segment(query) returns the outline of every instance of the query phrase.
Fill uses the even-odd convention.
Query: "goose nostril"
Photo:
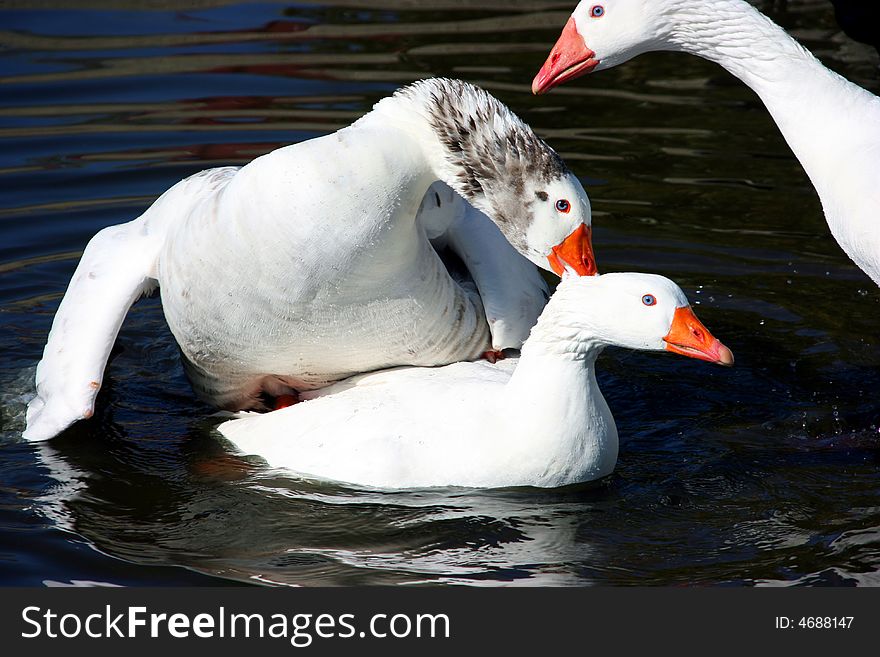
[[[555,65],[558,61],[561,55],[558,51],[552,55],[552,64],[554,64]]]
[[[699,339],[697,340],[702,340],[704,336],[702,331],[698,328],[694,327],[691,327],[691,331],[695,338]]]
[[[580,269],[578,273],[581,276],[594,276],[598,274],[597,266],[594,260],[588,257],[583,256],[576,259],[576,263],[580,265]]]

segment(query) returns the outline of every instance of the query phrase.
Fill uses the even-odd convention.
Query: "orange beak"
[[[732,352],[711,334],[699,320],[690,307],[678,307],[674,314],[672,325],[669,332],[663,339],[666,343],[666,350],[687,356],[731,367],[735,361]]]
[[[598,273],[592,245],[592,232],[590,227],[582,223],[560,244],[552,248],[551,253],[547,256],[550,266],[555,273],[561,277],[567,266],[580,276],[592,276]]]
[[[587,48],[581,36],[577,31],[575,21],[572,16],[568,21],[543,66],[532,82],[532,92],[537,95],[545,93],[551,89],[565,82],[590,72],[599,64],[594,52]]]

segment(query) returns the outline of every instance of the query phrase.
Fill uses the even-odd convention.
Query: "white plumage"
[[[733,363],[731,353],[696,320],[681,289],[664,277],[642,274],[608,274],[598,277],[564,277],[522,349],[522,357],[491,364],[484,361],[458,363],[437,368],[402,368],[362,375],[306,395],[307,401],[268,414],[247,414],[219,425],[219,432],[245,454],[259,455],[274,467],[285,468],[297,474],[383,488],[446,486],[496,487],[521,486],[555,487],[594,480],[611,473],[616,463],[619,439],[611,412],[598,387],[594,367],[597,357],[606,344],[646,350],[668,350],[727,365]]]
[[[612,67],[642,53],[663,50],[688,52],[718,63],[749,86],[762,99],[817,191],[831,232],[848,256],[880,286],[880,98],[831,71],[763,14],[742,0],[586,0],[578,5],[548,59],[532,85],[537,94],[584,73]]]
[[[544,142],[497,100],[468,84],[450,80],[427,80],[401,90],[351,126],[329,135],[273,151],[240,168],[212,169],[185,179],[167,191],[137,220],[103,230],[89,243],[56,315],[37,373],[37,396],[29,406],[25,439],[48,439],[78,419],[90,417],[110,350],[129,306],[146,288],[159,284],[165,318],[180,347],[194,391],[205,400],[226,409],[260,408],[263,392],[273,396],[317,388],[358,373],[401,364],[435,365],[475,358],[488,349],[518,348],[545,303],[547,288],[531,262],[549,269],[555,248],[590,222],[590,207],[582,186]],[[465,265],[477,289],[452,278],[432,242],[446,245]],[[578,244],[587,256],[565,266],[595,271],[587,234]],[[554,205],[560,197],[570,201],[570,211],[561,214]]]

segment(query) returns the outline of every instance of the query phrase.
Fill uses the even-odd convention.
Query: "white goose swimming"
[[[612,472],[618,453],[618,434],[610,411],[598,387],[594,367],[598,355],[607,344],[642,350],[666,350],[725,365],[733,364],[733,355],[697,320],[680,288],[662,276],[626,273],[591,277],[565,276],[523,346],[521,357],[490,364],[485,361],[457,363],[438,368],[402,368],[367,374],[306,394],[306,401],[272,413],[246,415],[219,425],[218,430],[244,454],[258,455],[272,465],[306,476],[384,488],[447,486],[490,487],[522,486],[555,487],[598,479]]]
[[[665,50],[688,52],[716,62],[747,84],[763,101],[818,192],[830,230],[848,256],[880,286],[880,99],[823,66],[818,60],[764,15],[743,0],[583,0],[576,8],[532,86],[534,93],[541,93],[588,72],[616,66],[644,52]]]
[[[485,350],[519,347],[546,300],[546,287],[530,262],[549,270],[594,275],[589,201],[580,183],[553,150],[502,104],[481,89],[456,80],[432,79],[401,89],[352,125],[333,134],[273,151],[240,168],[212,169],[187,178],[168,190],[136,221],[103,229],[90,241],[57,312],[36,376],[37,396],[28,406],[26,440],[48,439],[79,419],[91,417],[109,353],[128,309],[137,298],[158,284],[165,318],[181,350],[195,393],[206,401],[230,410],[263,407],[263,395],[278,396],[321,387],[361,372],[404,364],[435,365],[476,358]],[[467,267],[480,295],[453,280],[430,240],[446,244]]]

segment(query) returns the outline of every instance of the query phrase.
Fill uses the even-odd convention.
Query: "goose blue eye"
[[[605,12],[603,5],[596,5],[591,8],[590,13],[593,18],[599,18],[603,16]]]
[[[556,208],[558,212],[564,213],[568,213],[571,208],[569,201],[565,199],[561,199],[556,202]]]
[[[648,306],[652,306],[656,304],[656,299],[652,294],[647,294],[642,297],[642,301],[644,305]]]

